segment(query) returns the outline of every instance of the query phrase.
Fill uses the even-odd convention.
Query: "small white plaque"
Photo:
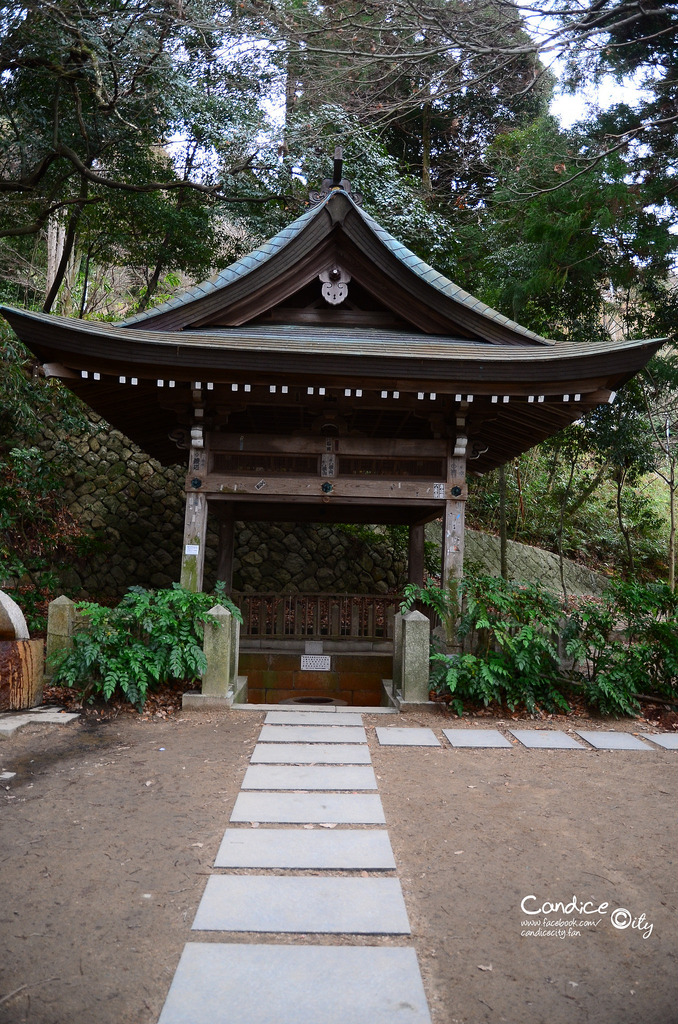
[[[189,544],[185,546],[185,554],[190,555],[197,556],[199,553],[199,545],[195,544]]]
[[[301,671],[331,671],[331,657],[328,655],[301,655]]]
[[[434,491],[434,499],[445,499],[445,483],[434,483],[433,487]]]

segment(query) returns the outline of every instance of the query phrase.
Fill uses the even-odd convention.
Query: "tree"
[[[154,221],[158,224],[156,252],[148,260],[153,269],[170,265],[169,252],[180,238],[192,236],[188,222],[197,209],[196,196],[209,205],[264,201],[268,196],[250,170],[258,149],[253,141],[260,124],[259,97],[266,84],[253,76],[252,52],[234,54],[214,26],[234,21],[231,9],[215,0],[94,0],[54,4],[31,1],[5,5],[0,13],[0,74],[3,86],[0,102],[0,237],[17,241],[39,235],[52,219],[64,225],[59,260],[43,306],[49,311],[64,277],[87,213],[100,207],[106,220],[113,213],[118,223],[125,223],[124,202],[155,195]]]

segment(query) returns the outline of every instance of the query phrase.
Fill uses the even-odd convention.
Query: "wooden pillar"
[[[409,529],[408,566],[408,583],[415,584],[419,586],[423,585],[424,578],[425,544],[425,529],[423,524],[410,524]]]
[[[465,499],[452,499],[445,502],[443,525],[442,576],[442,584],[444,588],[454,589],[455,585],[461,578],[463,574],[465,507]]]
[[[458,610],[457,589],[463,574],[465,527],[465,509],[467,490],[465,479],[466,469],[466,447],[465,424],[463,416],[457,416],[457,441],[450,444],[448,459],[448,468],[442,538],[442,588],[450,590],[456,609],[448,621],[448,644],[453,643]]]
[[[189,456],[189,464],[186,485],[186,504],[180,582],[182,587],[193,592],[201,592],[203,585],[205,549],[206,544],[208,509],[207,496],[193,485],[202,483],[206,474],[207,462],[207,452],[202,448],[192,447]]]
[[[232,508],[227,508],[220,512],[217,572],[217,579],[225,583],[226,587],[226,593],[231,595],[233,587],[234,530],[234,517]]]

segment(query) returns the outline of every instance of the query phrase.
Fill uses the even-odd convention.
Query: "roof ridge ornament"
[[[342,146],[336,146],[334,153],[333,177],[323,179],[320,190],[312,190],[309,195],[312,205],[319,205],[334,191],[343,191],[349,195],[357,206],[362,206],[363,196],[357,192],[353,192],[350,180],[342,177],[343,171],[343,150]]]

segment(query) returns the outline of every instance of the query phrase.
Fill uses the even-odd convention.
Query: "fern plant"
[[[465,607],[456,632],[461,643],[475,633],[474,652],[451,653],[434,652],[431,657],[432,666],[431,681],[433,687],[442,692],[446,690],[452,694],[452,706],[461,715],[464,698],[487,705],[492,701],[504,703],[512,710],[520,703],[532,712],[538,706],[568,710],[568,704],[559,688],[560,680],[557,640],[561,607],[555,598],[537,584],[517,583],[490,576],[468,576],[459,584]]]
[[[172,589],[154,591],[132,586],[117,607],[110,608],[91,602],[78,603],[81,625],[73,636],[71,649],[57,655],[54,664],[53,682],[81,688],[85,699],[100,695],[107,701],[117,690],[139,709],[143,707],[149,689],[171,680],[196,680],[207,668],[202,645],[204,622],[218,622],[208,611],[217,602],[228,608],[237,620],[242,622],[241,612],[224,593],[223,585],[218,584],[213,595],[188,591],[175,584]]]

